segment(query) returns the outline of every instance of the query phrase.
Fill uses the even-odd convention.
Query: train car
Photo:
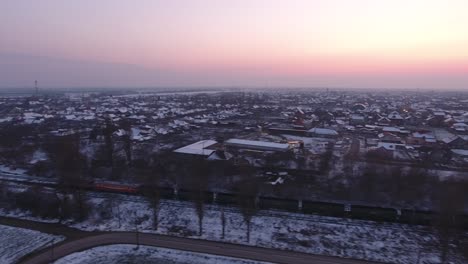
[[[198,191],[191,190],[185,189],[178,189],[176,197],[177,199],[185,201],[193,201],[197,200],[200,194]],[[204,203],[211,203],[213,200],[213,196],[212,192],[204,191],[202,191],[201,194],[202,194],[202,198]]]
[[[204,203],[213,203],[213,193],[208,191],[203,191],[202,193],[203,197],[202,198]],[[195,191],[192,191],[192,193],[191,200],[193,201],[199,198],[199,192]]]
[[[402,209],[401,212],[400,221],[404,223],[419,225],[431,225],[434,221],[434,213],[429,211],[412,210],[408,209]]]
[[[146,195],[144,194],[149,192],[147,191],[154,190],[151,188],[156,188],[159,192],[160,197],[164,199],[174,199],[175,193],[174,195],[174,190],[173,188],[165,187],[160,187],[147,185],[143,184],[138,187],[138,193],[142,195]]]
[[[139,191],[138,190],[136,187],[125,185],[116,184],[104,183],[95,183],[94,185],[94,189],[100,191],[111,192],[122,193],[131,194],[135,194]]]
[[[387,208],[359,205],[345,205],[341,203],[310,201],[303,201],[302,206],[302,213],[338,217],[350,217],[356,219],[391,222],[397,222],[418,225],[430,225],[435,223],[437,215],[433,211],[412,210],[408,209],[397,210],[392,208]],[[137,187],[129,185],[100,182],[85,182],[78,185],[74,185],[69,187],[98,191],[137,195],[141,195],[141,186]],[[259,208],[265,210],[273,209],[294,212],[298,212],[298,201],[291,199],[284,199],[268,197],[259,197]],[[227,193],[216,193],[216,199],[214,199],[213,192],[203,192],[203,199],[205,203],[209,203],[216,202],[217,204],[231,206],[238,206],[239,200],[237,194]],[[166,187],[161,189],[161,198],[170,199],[177,199],[187,201],[194,201],[197,197],[194,191],[183,189],[179,189],[176,196],[173,188]],[[468,215],[459,215],[456,219],[457,225],[468,231]]]
[[[260,209],[267,210],[271,209],[282,210],[292,212],[297,212],[298,210],[298,202],[297,200],[289,199],[281,199],[269,197],[260,197],[259,200],[259,205]]]
[[[307,201],[303,201],[303,206],[302,210],[304,213],[311,214],[317,214],[327,216],[341,217],[345,216],[345,209],[343,204],[335,203],[321,202]]]
[[[160,188],[161,198],[166,199],[174,199],[175,195],[174,193],[174,189],[172,188],[166,187],[162,187]]]
[[[468,230],[468,215],[464,214],[466,215],[462,215],[458,216],[459,224],[460,222],[460,227],[464,229],[462,230]]]
[[[226,193],[217,193],[216,203],[220,204],[221,205],[236,205],[238,204],[238,200],[236,196],[234,194]]]
[[[358,205],[351,205],[351,209],[349,214],[351,218],[369,220],[376,221],[395,222],[399,221],[398,210],[391,208],[384,208],[368,206]]]
[[[178,189],[177,192],[176,197],[175,195],[176,199],[184,201],[188,201],[190,200],[192,196],[189,190],[183,189]]]

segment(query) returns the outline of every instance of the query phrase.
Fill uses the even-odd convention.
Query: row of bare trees
[[[80,152],[80,141],[78,136],[74,135],[70,135],[56,138],[45,143],[44,145],[51,161],[53,169],[58,181],[57,187],[52,189],[41,187],[43,186],[32,186],[21,192],[15,192],[2,185],[0,189],[0,197],[2,201],[2,208],[9,210],[18,208],[30,211],[32,215],[47,218],[56,218],[60,221],[67,219],[84,220],[88,215],[90,206],[88,204],[86,195],[81,188],[75,188],[87,181],[85,176],[87,175],[86,164],[84,157]]]
[[[66,213],[71,210],[72,210],[74,218],[79,221],[85,219],[89,212],[89,206],[87,203],[87,198],[85,193],[80,186],[84,186],[90,179],[87,177],[88,173],[85,157],[80,152],[80,139],[78,135],[74,134],[75,135],[64,136],[59,138],[55,138],[53,142],[49,142],[48,146],[50,157],[54,165],[58,182],[58,184],[55,190],[55,194],[59,203],[60,221],[70,214]],[[69,208],[71,204],[73,208]]]
[[[220,176],[216,174],[223,170],[223,163],[214,164],[202,158],[196,158],[180,161],[175,169],[170,166],[171,160],[166,156],[162,156],[155,164],[150,171],[142,180],[142,187],[143,193],[151,207],[154,229],[158,229],[159,220],[159,214],[161,207],[161,185],[163,179],[171,178],[176,181],[174,184],[175,188],[184,187],[190,191],[190,197],[187,197],[192,201],[198,220],[198,236],[203,235],[203,222],[205,214],[205,206],[207,202],[213,199],[213,197],[207,197],[209,189],[214,177]],[[240,179],[233,189],[236,194],[241,214],[247,227],[246,232],[247,241],[250,241],[250,234],[252,217],[256,214],[258,206],[258,198],[259,184],[255,179],[255,169],[250,166],[243,166],[238,169]],[[222,207],[220,213],[222,228],[222,237],[225,237],[226,217]]]

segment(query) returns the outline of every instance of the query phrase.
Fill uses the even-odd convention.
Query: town
[[[357,92],[331,91],[327,90],[311,92],[204,92],[107,94],[103,93],[73,93],[61,95],[34,95],[21,98],[5,97],[1,98],[2,126],[2,166],[8,169],[21,169],[40,177],[54,177],[53,143],[56,139],[75,140],[89,177],[128,182],[135,181],[141,169],[165,162],[171,157],[180,160],[194,160],[219,161],[236,166],[243,164],[255,168],[256,176],[278,177],[271,183],[288,185],[305,181],[312,185],[328,184],[327,192],[318,194],[314,191],[315,198],[342,199],[346,188],[371,168],[374,172],[384,168],[389,172],[399,169],[398,174],[419,172],[437,178],[465,179],[468,166],[468,96],[464,94],[441,94],[426,92]],[[231,180],[216,183],[216,188],[228,189],[233,185]],[[382,184],[386,179],[383,169],[376,177]],[[226,172],[216,172],[218,181],[224,181]],[[362,201],[364,197],[347,198]],[[384,203],[401,202],[393,200]]]
[[[93,92],[78,91],[65,93],[51,92],[36,93],[20,96],[5,96],[0,99],[1,157],[0,175],[4,213],[9,215],[20,209],[35,217],[73,221],[87,221],[94,212],[91,192],[112,195],[141,195],[151,206],[152,228],[158,229],[162,199],[193,201],[199,221],[198,234],[203,235],[203,219],[207,204],[240,207],[250,233],[250,222],[257,210],[278,210],[287,212],[416,225],[433,226],[442,211],[448,218],[456,217],[456,227],[466,228],[466,190],[468,183],[468,94],[460,92],[404,91],[359,91],[326,89],[269,91],[248,91],[214,90],[169,92],[144,90],[139,92],[118,90]],[[436,228],[454,227],[454,221],[447,221]]]

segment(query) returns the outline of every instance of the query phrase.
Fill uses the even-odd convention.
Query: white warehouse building
[[[241,139],[229,139],[224,142],[225,147],[231,147],[249,149],[254,150],[273,151],[277,151],[284,152],[289,150],[290,149],[290,145],[286,143],[278,143],[262,141],[247,140]]]

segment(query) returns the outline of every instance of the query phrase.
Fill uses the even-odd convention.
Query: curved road
[[[218,255],[239,258],[261,261],[283,264],[308,264],[312,263],[323,264],[355,264],[372,263],[372,262],[326,256],[315,255],[275,249],[271,249],[249,246],[202,240],[161,235],[129,232],[116,232],[86,237],[64,243],[31,256],[20,263],[26,264],[39,264],[48,263],[70,254],[99,246],[114,244],[137,244],[137,236],[139,245],[151,246]]]

